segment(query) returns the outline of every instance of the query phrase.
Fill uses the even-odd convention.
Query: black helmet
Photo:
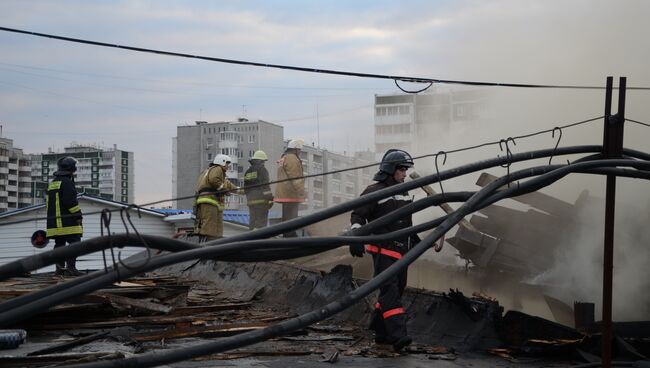
[[[407,167],[409,168],[414,166],[413,160],[410,154],[403,150],[395,149],[389,149],[384,155],[382,159],[378,173],[374,176],[373,180],[378,181],[383,181],[388,177],[393,175],[398,167]]]
[[[58,160],[57,165],[59,171],[66,171],[73,172],[77,170],[76,167],[77,161],[75,158],[68,156],[69,157],[64,157]]]

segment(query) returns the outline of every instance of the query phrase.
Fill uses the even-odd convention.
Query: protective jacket
[[[195,221],[194,234],[217,238],[223,236],[223,211],[225,207],[225,193],[216,193],[220,191],[236,190],[236,186],[227,180],[224,168],[218,165],[212,165],[202,172],[199,177],[196,188],[195,213]]]
[[[47,225],[46,232],[48,238],[70,235],[83,235],[82,218],[82,213],[77,198],[77,193],[71,173],[63,171],[57,171],[52,182],[49,184],[46,197],[47,219]]]
[[[407,336],[406,327],[406,314],[401,302],[401,298],[407,282],[407,274],[405,270],[381,286],[370,328],[375,331],[375,341],[383,343],[395,344],[399,340]],[[381,273],[401,258],[419,238],[415,235],[409,238],[380,242],[373,244],[366,244],[366,251],[373,256],[374,272],[375,276]],[[367,204],[352,211],[351,216],[352,225],[356,224],[363,225],[392,212],[412,202],[406,191],[404,192]],[[410,215],[402,217],[387,225],[374,231],[374,235],[391,232],[412,226],[412,219]],[[362,196],[399,183],[391,176],[384,180],[369,186],[363,191]]]
[[[262,205],[268,206],[273,200],[273,195],[270,188],[269,181],[269,174],[264,165],[264,160],[250,160],[251,167],[245,172],[244,179],[244,189],[247,199],[247,206]]]
[[[365,225],[365,224],[390,213],[405,205],[409,204],[412,200],[407,191],[385,198],[373,203],[369,203],[352,211],[351,216],[351,224]],[[388,225],[376,230],[374,233],[378,234],[391,232],[413,226],[411,215],[403,217]],[[393,185],[398,184],[391,176],[385,180],[368,186],[361,194],[362,196],[388,187]]]
[[[296,203],[303,202],[305,197],[304,180],[302,177],[304,175],[302,163],[295,150],[291,149],[286,151],[282,156],[280,160],[277,161],[278,165],[277,175],[278,181],[293,178],[299,178],[294,180],[284,181],[277,184],[276,189],[275,202],[284,203]]]

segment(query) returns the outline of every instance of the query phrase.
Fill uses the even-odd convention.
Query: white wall
[[[26,219],[44,218],[46,214],[44,207],[0,219],[0,264],[8,263],[17,259],[53,249],[54,241],[50,240],[49,244],[44,249],[39,249],[32,247],[30,238],[33,232],[39,229],[45,230],[45,220],[36,220],[3,226],[2,224]],[[89,214],[93,212],[98,212],[107,207],[112,211],[110,227],[112,233],[117,234],[125,232],[125,228],[120,218],[119,208],[100,203],[93,202],[87,199],[79,198],[82,212],[86,214],[83,219],[84,233],[82,240],[100,236],[100,214]],[[139,232],[143,234],[170,237],[174,234],[174,225],[163,221],[165,217],[143,212],[140,219],[135,210],[130,210],[131,220]],[[83,256],[78,258],[77,267],[80,270],[103,268],[103,260],[101,251]],[[115,250],[115,257],[121,250],[123,259],[144,249],[131,247]],[[51,266],[40,270],[38,272],[54,271],[55,267]],[[111,261],[110,251],[106,251],[107,262]],[[128,232],[132,232],[131,227]]]

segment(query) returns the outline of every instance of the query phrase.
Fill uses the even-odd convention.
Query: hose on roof
[[[119,360],[105,361],[74,365],[68,366],[76,368],[150,367],[188,359],[194,357],[221,352],[259,342],[300,329],[327,318],[354,304],[378,288],[384,283],[404,270],[465,216],[476,210],[477,206],[504,185],[514,180],[517,173],[532,173],[536,168],[530,168],[504,176],[487,185],[480,190],[455,211],[448,216],[446,220],[400,259],[384,271],[347,295],[312,311],[265,328],[223,338],[207,343],[161,352],[150,353]],[[645,170],[650,169],[650,161],[620,160],[598,160],[568,165],[539,176],[519,185],[531,188],[538,188],[546,186],[573,172],[586,172],[601,167],[628,166]],[[161,258],[152,259],[152,263],[159,262]],[[182,254],[175,254],[169,256],[178,257]],[[214,252],[217,249],[208,249]]]
[[[21,306],[19,314],[15,307],[18,302],[13,299],[3,304],[3,310],[8,309],[5,313],[0,314],[0,325],[10,324],[29,317],[45,309],[58,304],[72,297],[90,292],[116,281],[121,277],[128,277],[160,267],[171,264],[198,258],[213,257],[221,255],[234,254],[261,246],[287,248],[280,251],[290,252],[296,247],[313,249],[318,252],[354,242],[371,242],[402,237],[407,234],[416,232],[419,227],[412,227],[397,232],[365,237],[325,237],[321,238],[247,241],[237,244],[230,244],[219,247],[213,247],[194,249],[174,254],[157,257],[151,260],[155,265],[146,265],[137,269],[119,270],[119,273],[114,270],[107,273],[100,271],[96,272],[93,279],[87,279],[82,283],[64,287],[57,285],[41,291],[38,296],[34,295],[24,296],[20,301]],[[487,206],[503,198],[536,190],[551,183],[541,183],[531,180],[527,184],[515,186],[509,189],[496,192],[478,204],[474,210]],[[519,171],[508,176],[506,180],[511,181],[540,174],[560,170],[552,166],[543,166]],[[650,173],[631,170],[621,172],[622,176],[650,178]],[[449,216],[444,217],[430,222],[430,225],[435,226],[447,220]],[[601,162],[589,162],[584,164],[596,165]],[[176,240],[161,238],[168,242],[175,242]],[[613,173],[616,171],[606,170],[602,173]],[[639,163],[636,161],[626,160],[631,164]],[[595,171],[588,167],[584,172]],[[10,310],[6,305],[12,306]]]

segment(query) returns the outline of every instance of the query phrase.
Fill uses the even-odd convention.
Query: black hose
[[[402,271],[425,251],[441,236],[468,214],[472,212],[477,204],[510,180],[513,174],[500,178],[484,187],[448,217],[444,222],[393,265],[346,296],[336,301],[330,303],[316,310],[263,329],[249,332],[200,345],[193,346],[162,353],[147,354],[116,361],[97,362],[88,364],[73,365],[78,368],[123,367],[145,367],[169,363],[207,354],[219,352],[251,344],[301,328],[328,317],[343,310],[369,294],[398,273]],[[650,168],[650,162],[630,162],[630,160],[605,160],[596,162],[588,162],[571,165],[558,169],[531,180],[526,184],[533,187],[558,180],[569,173],[577,170],[594,168],[600,166],[631,166],[639,168]],[[153,259],[151,263],[161,260]],[[218,249],[209,249],[216,252]]]
[[[533,151],[510,155],[477,162],[431,175],[425,176],[412,181],[396,185],[364,195],[347,202],[304,216],[287,221],[268,227],[222,239],[204,243],[204,245],[217,245],[246,240],[266,238],[301,228],[322,220],[348,211],[363,205],[401,192],[473,172],[503,164],[553,156],[594,152],[602,151],[602,146],[575,146]],[[44,263],[41,258],[46,258],[45,252],[34,256],[28,261],[19,260],[0,266],[0,281],[7,279],[13,275],[17,275],[40,268]],[[60,254],[66,254],[69,258],[77,248],[85,247],[90,241],[86,240],[70,246],[60,247]]]
[[[272,244],[266,246],[262,249],[252,249],[244,253],[233,250],[227,254],[222,255],[220,259],[224,261],[247,262],[287,259],[308,255],[316,254],[339,246],[343,244],[373,242],[373,237],[345,238],[339,237],[339,244],[323,247],[317,246],[297,249],[293,247],[285,248]],[[63,289],[67,289],[90,280],[95,277],[103,274],[99,271],[93,274],[84,276],[62,284],[58,284],[36,292],[12,299],[0,305],[0,313],[52,295]],[[447,215],[437,219],[389,234],[382,234],[384,240],[398,239],[433,228],[445,220]],[[496,193],[482,203],[477,209],[485,207],[503,198],[528,193],[539,188],[519,185],[498,193]],[[634,177],[644,176],[646,179],[650,178],[650,173],[614,168],[587,169],[585,172],[589,172]],[[538,175],[559,167],[559,165],[539,167],[511,174],[510,179],[517,180],[534,175]],[[402,208],[413,207],[405,215],[426,207],[421,204],[434,205],[441,202],[442,196],[437,195],[420,200]],[[180,247],[196,247],[195,244],[181,242],[167,238],[153,237],[164,244],[158,248],[171,249],[175,243],[182,243]],[[445,194],[446,200],[453,199],[464,200],[470,196],[473,192],[460,192]],[[377,220],[404,215],[398,211],[393,211],[390,215]],[[318,243],[320,238],[311,238]],[[124,236],[122,240],[129,240]]]
[[[220,259],[226,261],[247,262],[286,259],[315,254],[338,247],[343,244],[373,242],[378,238],[367,237],[352,238],[348,237],[326,238],[332,240],[338,239],[338,244],[322,247],[317,245],[323,238],[311,238],[310,240],[315,242],[313,247],[294,249],[294,247],[280,249],[281,245],[275,245],[276,240],[269,240],[264,249],[250,250],[243,254],[235,249],[223,254]],[[88,281],[94,277],[87,275],[62,284],[58,284],[31,294],[21,296],[0,304],[0,313],[51,295],[63,289],[67,289]],[[447,216],[389,234],[382,234],[383,240],[399,239],[415,233],[430,229],[440,224]],[[505,197],[519,195],[538,189],[520,185],[496,194],[480,205],[479,209],[495,202]],[[518,180],[522,178],[547,172],[560,166],[545,166],[510,174],[510,180]],[[426,207],[421,204],[435,204],[441,202],[442,196],[438,195],[411,203],[411,211],[404,212],[408,214]],[[454,198],[460,200],[468,198],[473,192],[445,193],[446,200]],[[164,244],[158,248],[172,248],[173,243],[182,243],[178,241],[166,238],[154,237],[158,241]],[[611,172],[623,176],[639,176],[639,171],[623,172],[623,169],[612,169],[616,172]],[[394,211],[389,217],[393,218],[404,215],[399,211]],[[191,243],[183,243],[182,246],[197,247]],[[103,272],[99,271],[90,275],[101,276]],[[609,168],[597,170],[609,172]],[[53,303],[55,299],[48,298],[49,302]],[[646,177],[650,177],[649,173],[645,173]]]

